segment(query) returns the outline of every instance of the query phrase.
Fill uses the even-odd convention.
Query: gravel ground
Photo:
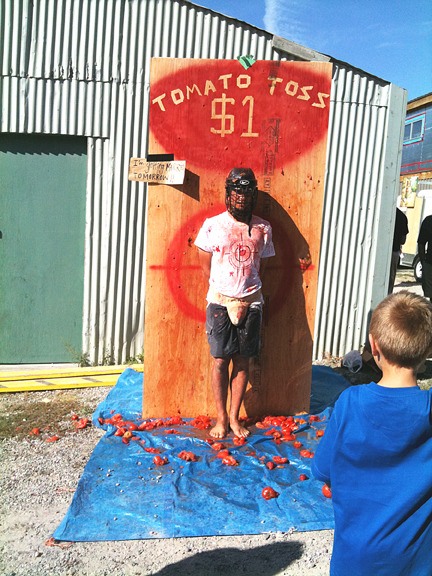
[[[181,575],[214,576],[222,574],[235,576],[243,574],[254,575],[327,576],[332,544],[332,531],[274,533],[252,536],[189,538],[87,543],[57,543],[53,546],[46,545],[65,515],[85,465],[96,444],[104,433],[101,429],[90,427],[76,431],[70,416],[77,410],[80,416],[90,416],[98,404],[109,393],[110,388],[90,388],[61,391],[0,394],[0,404],[3,426],[0,430],[0,576],[86,576]],[[320,363],[329,365],[349,379],[354,384],[372,381],[378,375],[366,364],[358,374],[351,374],[341,366],[341,358],[328,358]],[[411,280],[413,274],[400,275],[396,288],[419,289]],[[428,388],[432,381],[432,361],[428,361],[420,383]],[[28,434],[42,419],[51,426],[49,430],[41,429],[40,435]],[[44,440],[57,433],[61,440],[50,443]]]
[[[70,410],[59,423],[59,441],[51,443],[44,441],[52,436],[54,429],[43,430],[36,436],[23,429],[16,431],[15,423],[10,437],[3,438],[0,445],[2,470],[0,481],[0,575],[5,576],[83,576],[181,575],[192,574],[201,576],[274,574],[319,576],[327,574],[332,542],[332,531],[267,534],[252,536],[191,538],[85,543],[60,543],[56,547],[45,544],[65,515],[82,472],[95,446],[105,432],[92,426],[78,431],[73,427]],[[56,413],[55,405],[80,404],[82,414],[90,414],[109,391],[108,387],[75,390],[5,394],[0,395],[1,414],[6,417],[21,411],[24,402],[29,413],[33,406],[40,414],[40,406],[46,405],[44,424],[49,421],[50,412]]]

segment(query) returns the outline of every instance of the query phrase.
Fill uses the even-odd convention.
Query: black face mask
[[[225,201],[228,212],[237,220],[249,224],[257,201],[257,181],[251,168],[236,167],[231,170],[225,182],[226,192]]]
[[[243,180],[238,183],[230,183],[226,185],[226,194],[225,201],[227,210],[235,219],[249,224],[256,202],[257,192],[257,188],[248,181]]]

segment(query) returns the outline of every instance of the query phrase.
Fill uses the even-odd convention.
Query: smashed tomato
[[[266,467],[270,470],[274,469],[276,466],[274,462],[270,461],[269,460],[266,464]]]
[[[170,417],[165,421],[165,425],[168,426],[181,425],[185,423],[181,416],[173,416],[175,417]]]
[[[45,442],[55,442],[59,440],[60,438],[59,436],[55,435],[47,438],[46,438]]]
[[[275,491],[272,487],[268,486],[266,487],[264,487],[261,494],[264,499],[268,500],[279,497],[279,493]]]
[[[293,444],[294,448],[299,449],[304,445],[299,441],[297,441],[293,442]]]
[[[270,426],[268,425],[267,425],[262,422],[259,421],[255,423],[255,426],[260,429],[264,429]]]
[[[316,437],[318,438],[324,436],[324,430],[317,430],[316,433]]]
[[[330,487],[326,484],[325,483],[322,487],[322,494],[327,498],[331,498],[332,496],[332,492]]]
[[[230,452],[226,449],[219,451],[216,457],[220,459],[222,459],[228,457],[230,454]]]
[[[304,449],[300,451],[300,456],[304,458],[312,458],[314,457],[314,453],[307,449]]]
[[[89,419],[84,417],[80,419],[75,423],[75,427],[77,430],[86,428],[89,424]]]
[[[239,446],[243,445],[246,443],[246,439],[243,437],[234,436],[233,440],[233,444]]]
[[[194,427],[198,428],[199,429],[206,429],[210,427],[211,425],[211,418],[207,416],[201,416],[203,415],[199,416],[198,416],[191,421],[190,424]]]
[[[212,449],[216,451],[220,451],[226,448],[226,447],[223,443],[217,442],[215,442],[211,444]]]
[[[181,451],[178,455],[178,457],[186,461],[191,462],[196,462],[198,459],[196,455],[192,452],[188,451]]]
[[[230,466],[237,466],[238,464],[238,462],[233,456],[229,455],[222,459],[222,463],[225,465]]]
[[[302,481],[308,480],[308,476],[305,474],[300,474],[299,476],[299,480]]]
[[[289,462],[287,457],[275,456],[274,455],[273,460],[276,464],[284,464]]]
[[[167,464],[168,463],[168,459],[166,457],[162,457],[157,455],[153,459],[153,463],[157,466],[162,466]]]
[[[144,450],[149,453],[154,453],[158,454],[162,451],[160,449],[151,447],[144,447]]]

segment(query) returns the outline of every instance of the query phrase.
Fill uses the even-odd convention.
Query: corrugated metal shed
[[[244,54],[252,54],[258,60],[331,60],[334,64],[330,119],[326,190],[314,354],[317,358],[326,353],[340,355],[363,344],[370,309],[386,294],[395,202],[398,191],[402,129],[406,103],[405,91],[383,80],[244,23],[182,0],[4,0],[0,4],[2,42],[0,87],[1,101],[1,132],[60,134],[86,136],[88,143],[87,207],[83,351],[89,353],[91,361],[97,363],[108,353],[117,363],[142,352],[144,305],[145,187],[127,180],[129,158],[145,156],[147,148],[149,62],[151,57],[232,59]]]

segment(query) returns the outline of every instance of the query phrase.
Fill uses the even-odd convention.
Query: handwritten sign
[[[149,162],[145,159],[139,158],[131,158],[129,166],[129,172],[128,179],[132,181],[176,185],[183,184],[184,181],[186,161],[169,161]]]
[[[217,168],[224,176],[234,166],[252,166],[256,174],[272,171],[272,176],[279,171],[286,171],[289,165],[296,165],[300,157],[305,157],[315,148],[322,145],[327,136],[330,88],[328,79],[332,64],[324,63],[318,68],[299,66],[287,66],[271,61],[258,61],[246,70],[242,69],[238,61],[225,61],[219,65],[201,60],[193,64],[187,59],[179,59],[178,65],[167,64],[166,73],[154,79],[150,91],[150,111],[152,126],[157,127],[149,136],[162,152],[169,152],[176,158],[186,158],[190,171],[197,173]],[[272,151],[272,158],[266,157],[262,150],[268,147],[269,138],[277,142]],[[152,66],[155,70],[161,67],[160,59],[152,59]]]

